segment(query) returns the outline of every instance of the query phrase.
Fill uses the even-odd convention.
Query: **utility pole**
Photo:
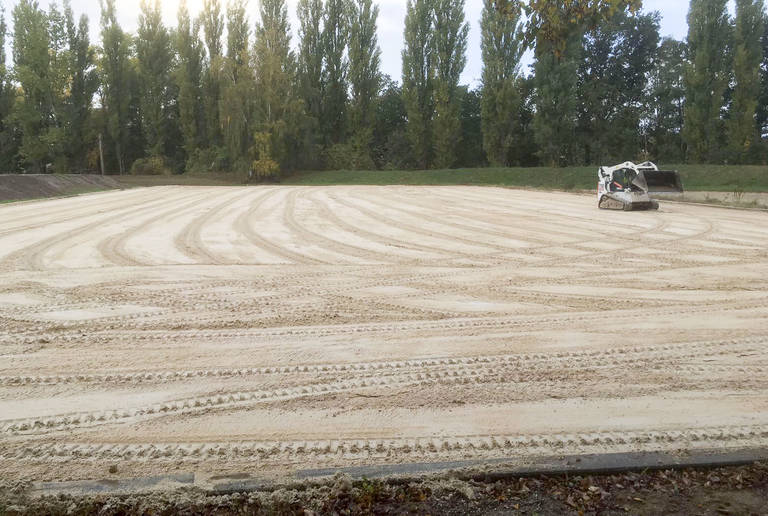
[[[104,176],[105,174],[104,159],[103,152],[102,133],[99,133],[99,149],[100,157],[101,171],[101,175]]]

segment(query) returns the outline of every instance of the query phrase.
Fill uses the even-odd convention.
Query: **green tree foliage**
[[[167,155],[166,145],[169,141],[169,129],[168,125],[174,100],[171,77],[174,60],[174,55],[170,36],[162,21],[160,0],[141,0],[138,33],[136,40],[136,51],[140,89],[142,129],[147,145],[147,154],[152,157],[161,157]]]
[[[203,29],[208,57],[203,74],[204,111],[207,142],[209,147],[217,147],[222,145],[221,125],[219,115],[219,106],[221,94],[221,79],[223,63],[223,37],[225,22],[220,0],[204,0],[200,19]]]
[[[656,13],[632,16],[620,10],[612,18],[602,21],[584,36],[582,56],[578,70],[578,86],[579,106],[578,135],[581,148],[580,154],[586,164],[601,164],[642,158],[645,143],[641,138],[641,122],[647,110],[648,78],[654,67],[654,62],[659,42],[659,18]]]
[[[252,100],[255,96],[251,59],[249,48],[250,33],[246,11],[246,0],[234,0],[227,8],[227,30],[228,36],[227,57],[224,61],[219,115],[229,162],[234,171],[242,174],[250,169],[249,150],[252,145]]]
[[[512,147],[510,163],[521,166],[534,166],[538,164],[538,148],[535,141],[533,125],[536,101],[536,84],[535,77],[520,77],[516,82],[517,95],[520,101],[516,117],[517,122],[514,129],[513,138],[516,144]]]
[[[375,112],[372,157],[377,168],[390,170],[410,168],[413,164],[410,157],[410,147],[406,131],[407,125],[407,115],[401,86],[394,81],[388,76],[383,76],[381,93],[375,102]]]
[[[459,117],[461,135],[460,139],[461,144],[456,147],[456,165],[463,167],[478,167],[487,164],[486,156],[483,146],[482,117],[482,95],[481,90],[477,89],[470,90],[466,85],[459,87],[460,106]]]
[[[736,0],[736,9],[733,64],[735,85],[729,119],[727,123],[730,162],[741,162],[750,161],[757,149],[756,144],[759,137],[756,115],[759,103],[760,89],[760,66],[764,58],[761,40],[765,30],[765,16],[763,0]]]
[[[466,51],[469,26],[465,21],[465,0],[435,0],[433,17],[434,21],[434,34],[432,42],[434,47],[433,61],[435,69],[434,86],[434,96],[435,114],[433,122],[433,140],[435,164],[438,168],[452,168],[456,163],[456,147],[460,145],[461,133],[460,111],[461,107],[461,97],[459,93],[459,81],[466,64]]]
[[[347,0],[326,0],[323,22],[322,40],[324,61],[322,114],[321,127],[330,145],[337,144],[345,142],[348,134],[347,119],[349,80],[348,75],[349,62],[346,53],[349,42],[349,5]]]
[[[115,0],[101,0],[101,33],[103,49],[99,65],[100,78],[102,87],[102,101],[105,117],[106,129],[115,149],[114,158],[120,174],[125,174],[127,167],[127,152],[130,141],[133,116],[132,110],[134,98],[135,70],[132,61],[132,46],[131,37],[121,29],[116,19]]]
[[[730,73],[731,24],[727,10],[727,0],[691,0],[688,18],[689,24],[688,42],[689,62],[684,76],[686,95],[684,138],[686,142],[690,160],[694,162],[718,162],[723,158],[724,126],[722,114],[725,103],[724,96],[729,85]]]
[[[74,15],[68,0],[64,3],[69,55],[69,94],[66,104],[65,130],[67,137],[67,156],[70,163],[70,169],[74,171],[83,171],[89,168],[89,154],[95,150],[96,137],[92,122],[93,98],[99,87],[99,79],[96,68],[96,53],[90,43],[88,18],[83,14],[76,25]]]
[[[649,123],[648,132],[648,151],[650,159],[672,163],[684,162],[685,152],[682,136],[684,117],[685,92],[683,78],[685,72],[687,48],[684,42],[668,38],[663,40],[658,49],[655,66],[651,76],[650,93],[647,116]]]
[[[163,26],[158,0],[142,0],[136,37],[126,34],[116,22],[116,0],[101,0],[101,46],[90,44],[87,18],[76,19],[68,0],[41,9],[39,0],[14,0],[12,42],[0,8],[0,171],[88,171],[98,167],[97,136],[103,134],[107,171],[159,173],[190,171],[230,170],[245,175],[272,176],[290,170],[330,167],[387,169],[493,165],[571,165],[648,157],[660,161],[765,162],[768,146],[760,137],[768,133],[768,34],[763,0],[738,0],[735,24],[727,17],[726,0],[691,0],[689,41],[659,40],[657,16],[638,12],[641,0],[484,0],[480,26],[483,65],[481,89],[459,85],[468,43],[463,0],[407,0],[401,85],[380,75],[381,55],[377,38],[378,0],[298,0],[299,41],[293,54],[286,5],[290,0],[262,0],[258,4],[261,17],[251,40],[248,0],[221,0],[203,0],[200,16],[195,20],[182,0],[176,30]],[[526,77],[518,67],[524,51],[535,46],[533,73]],[[13,66],[6,69],[4,50],[11,47]]]
[[[582,161],[576,145],[576,127],[578,112],[578,99],[577,95],[578,77],[577,73],[581,52],[580,44],[581,32],[573,31],[562,53],[557,53],[551,43],[542,39],[537,42],[535,53],[536,109],[534,120],[534,133],[539,149],[539,159],[547,166],[565,166]]]
[[[0,6],[0,173],[5,172],[15,171],[17,167],[16,158],[18,151],[18,133],[15,126],[10,118],[14,103],[15,94],[10,73],[6,66],[6,47],[7,25],[4,10]]]
[[[175,36],[175,45],[178,63],[174,75],[178,93],[178,100],[179,120],[184,142],[183,147],[188,161],[196,162],[199,156],[199,149],[204,144],[205,124],[203,106],[203,87],[204,45],[199,35],[201,30],[200,21],[192,22],[185,0],[181,0],[178,15],[178,26]]]
[[[541,161],[550,166],[563,165],[581,161],[575,141],[578,100],[576,95],[578,62],[581,58],[581,41],[585,32],[623,11],[636,12],[641,6],[641,0],[530,0],[524,5],[528,20],[526,33],[529,42],[535,41],[535,71],[537,91],[537,101],[534,128]]]
[[[303,125],[302,152],[305,156],[301,164],[310,168],[321,168],[320,150],[322,139],[319,129],[322,115],[323,74],[324,48],[322,35],[323,5],[322,0],[299,0],[298,8],[299,30],[299,49],[297,61],[297,69],[300,99],[304,102],[305,121]]]
[[[634,13],[642,7],[642,0],[529,0],[524,6],[528,19],[526,33],[529,42],[545,43],[548,48],[559,57],[566,53],[576,26],[581,30],[588,30],[596,26],[602,20],[611,18],[619,12],[627,10]]]
[[[431,165],[433,153],[432,124],[435,110],[434,95],[435,78],[434,55],[433,6],[435,0],[408,0],[404,34],[405,38],[405,47],[402,53],[403,79],[403,95],[408,119],[407,132],[416,166],[427,169]]]
[[[515,130],[518,120],[515,115],[521,106],[516,83],[519,77],[520,59],[525,48],[522,40],[521,7],[519,0],[484,0],[484,6],[481,20],[483,69],[482,80],[482,126],[483,144],[489,163],[498,166],[512,165],[512,150],[519,142],[515,141]]]
[[[66,32],[63,17],[53,4],[50,14],[43,11],[35,0],[21,0],[13,10],[14,33],[13,52],[14,77],[20,88],[20,99],[14,103],[11,118],[22,134],[19,156],[29,171],[40,173],[46,171],[56,158],[63,155],[65,142],[61,116],[59,111],[62,107],[66,81]]]
[[[768,23],[765,23],[764,31],[761,40],[763,55],[760,68],[760,92],[757,113],[757,123],[759,130],[760,136],[768,135]]]
[[[261,16],[261,24],[257,26],[254,54],[256,78],[256,86],[258,91],[256,116],[259,122],[254,138],[255,144],[252,151],[253,169],[257,175],[262,177],[274,175],[289,164],[293,160],[297,135],[297,123],[300,107],[297,103],[295,88],[296,62],[295,56],[291,48],[291,38],[286,4],[284,0],[262,0],[260,12]]]
[[[380,70],[381,54],[376,33],[379,8],[373,5],[372,0],[352,0],[350,12],[349,71],[350,92],[351,90],[350,121],[353,147],[357,153],[361,168],[368,169],[374,168],[371,156],[371,147],[373,139],[375,100],[379,93],[382,78]]]

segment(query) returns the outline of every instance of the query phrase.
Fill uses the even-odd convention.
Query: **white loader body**
[[[660,171],[656,165],[650,162],[646,162],[638,165],[632,162],[626,162],[613,167],[601,167],[598,172],[599,179],[597,196],[598,196],[598,208],[629,211],[636,210],[659,210],[659,203],[651,197],[652,192],[682,192],[682,186],[678,172]]]

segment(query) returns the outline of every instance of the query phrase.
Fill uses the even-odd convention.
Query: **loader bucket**
[[[644,170],[644,175],[648,186],[648,190],[651,195],[655,193],[683,193],[684,191],[680,174],[676,171],[656,171]]]

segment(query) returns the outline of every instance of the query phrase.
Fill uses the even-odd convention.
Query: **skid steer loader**
[[[601,167],[598,172],[599,181],[598,186],[598,205],[600,209],[606,209],[630,211],[637,210],[659,210],[659,203],[652,198],[653,194],[683,193],[683,189],[680,174],[675,171],[660,171],[656,165],[650,162],[646,162],[638,165],[631,162],[627,162],[613,167]]]

